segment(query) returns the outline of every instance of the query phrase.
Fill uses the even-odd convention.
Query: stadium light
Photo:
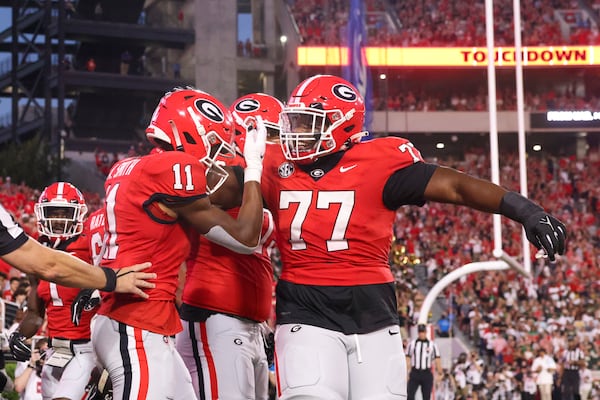
[[[287,39],[288,39],[286,35],[281,35],[280,38],[280,42],[283,46],[284,45],[287,43]]]
[[[542,150],[542,146],[539,144],[535,144],[534,146],[533,144],[532,150],[536,152],[538,152]]]
[[[379,76],[380,81],[381,80],[383,80],[387,79],[387,77],[385,73],[381,73]]]

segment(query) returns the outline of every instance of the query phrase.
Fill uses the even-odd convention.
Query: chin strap
[[[360,142],[362,138],[368,135],[368,131],[361,131],[349,137],[346,141],[341,147],[340,150],[343,151],[349,149],[353,145]]]
[[[59,237],[60,238],[56,238],[56,239],[53,243],[52,247],[53,249],[57,249],[62,242],[61,238]]]

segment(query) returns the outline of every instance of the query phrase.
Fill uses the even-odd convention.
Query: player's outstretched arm
[[[118,271],[107,268],[101,268],[87,263],[67,253],[45,247],[30,237],[27,242],[17,249],[3,256],[2,259],[23,272],[34,275],[41,279],[57,283],[64,286],[86,288],[100,289],[104,291],[114,291],[122,293],[133,293],[147,299],[147,294],[142,292],[141,288],[154,288],[154,284],[147,281],[156,278],[156,273],[139,272],[149,267],[151,263],[144,263],[124,268]]]
[[[427,200],[468,206],[475,209],[491,213],[501,214],[523,225],[528,240],[539,249],[544,249],[550,260],[554,260],[556,254],[564,254],[566,238],[566,228],[563,223],[545,211],[542,207],[517,193],[509,191],[489,181],[473,177],[450,168],[444,167],[438,167],[432,176],[425,190],[425,196]]]

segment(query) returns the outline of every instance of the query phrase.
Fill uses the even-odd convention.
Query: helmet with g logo
[[[217,159],[223,157],[232,157],[235,153],[233,146],[233,139],[234,131],[233,118],[228,110],[219,100],[207,93],[193,88],[175,88],[174,90],[165,94],[161,99],[153,114],[150,124],[146,130],[146,136],[154,145],[164,150],[173,150],[182,151],[193,155],[201,162],[207,166],[206,173],[216,174],[219,178],[215,183],[206,188],[211,194],[223,184],[228,174],[221,166],[216,163]]]
[[[83,231],[83,222],[88,209],[82,194],[75,186],[67,182],[55,182],[44,189],[34,207],[34,211],[37,219],[37,227],[40,234],[46,236],[51,239],[56,239],[65,240],[78,235]]]
[[[344,149],[354,142],[358,142],[365,133],[363,129],[365,109],[363,98],[355,87],[349,82],[339,77],[330,75],[317,75],[303,81],[293,90],[288,103],[281,112],[281,146],[287,159],[297,161],[310,161],[324,155],[333,153]]]
[[[276,98],[270,95],[263,93],[252,93],[241,97],[234,101],[230,107],[230,110],[234,118],[236,128],[235,137],[235,141],[240,151],[243,151],[243,146],[247,129],[254,125],[254,121],[257,116],[261,116],[267,131],[267,141],[279,141],[280,130],[279,123],[279,116],[283,108],[283,104]]]

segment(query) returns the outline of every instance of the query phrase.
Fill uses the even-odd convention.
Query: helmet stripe
[[[59,182],[58,185],[57,189],[57,193],[56,198],[59,199],[63,199],[64,189],[64,182]]]
[[[299,87],[295,95],[298,97],[302,96],[304,95],[304,91],[308,85],[314,81],[316,79],[320,77],[320,75],[317,75],[305,80],[303,84]]]

